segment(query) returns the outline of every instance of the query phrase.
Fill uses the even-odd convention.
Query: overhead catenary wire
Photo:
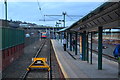
[[[38,5],[39,11],[40,11],[41,15],[43,17],[43,19],[39,19],[39,21],[43,21],[46,22],[46,21],[57,21],[58,20],[58,21],[62,19],[60,18],[62,15],[43,15],[41,6],[38,0],[37,0],[37,5]],[[69,17],[71,19],[66,21],[77,21],[73,19],[74,16],[76,18],[76,17],[79,17],[80,15],[68,15],[66,14],[66,17]],[[46,17],[49,17],[49,18],[46,18]],[[55,17],[55,16],[57,16]],[[57,17],[57,18],[56,18]],[[67,18],[66,19],[67,19]]]
[[[73,21],[77,21],[73,19],[73,17],[76,18],[84,17],[81,15],[65,15],[68,17]]]
[[[74,19],[69,16],[69,15],[65,15],[68,17],[72,20]]]
[[[61,19],[56,18],[56,17],[61,17],[62,15],[43,15],[50,18],[50,19],[45,19],[45,21],[55,21],[58,20],[58,21],[61,20]],[[77,21],[73,19],[72,17],[78,17],[76,15],[72,15],[72,17],[69,15],[66,16],[69,17],[71,20],[67,20],[67,21]],[[43,19],[40,19],[40,21],[44,21]],[[55,16],[57,16],[55,17]]]
[[[43,19],[45,22],[45,16],[43,14],[42,9],[38,0],[37,1],[38,8]]]
[[[45,21],[43,22],[47,21],[51,21],[60,20],[56,18],[50,16],[48,17],[52,17],[51,18],[56,20],[46,20],[45,16],[47,16],[49,15],[44,15],[42,11],[42,9],[38,0],[37,1],[38,8],[43,19],[39,19],[39,21]]]
[[[39,1],[37,0],[38,6],[40,11],[41,11],[41,7]]]
[[[45,21],[56,21],[61,19],[59,18],[63,15],[43,15],[50,18],[51,19],[45,19]],[[41,21],[42,21],[42,20],[41,19]]]
[[[49,17],[56,20],[60,20],[60,19],[50,16],[47,17]]]

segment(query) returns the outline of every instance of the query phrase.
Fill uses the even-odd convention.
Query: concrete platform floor
[[[96,59],[98,58],[96,54],[93,54],[93,64],[87,63],[87,61],[83,61],[79,59],[79,55],[80,57],[79,53],[76,57],[77,57],[77,60],[75,60],[65,51],[63,49],[62,43],[61,43],[57,40],[52,40],[53,47],[55,51],[56,56],[60,66],[65,77],[66,78],[87,78],[87,79],[91,78],[89,79],[94,78],[103,78],[108,79],[109,77],[109,80],[116,78],[114,79],[116,80],[118,77],[118,63],[107,59],[105,58],[103,58],[103,68],[102,70],[98,70],[97,67],[98,67],[97,64],[98,60]],[[72,55],[72,52],[71,53]]]

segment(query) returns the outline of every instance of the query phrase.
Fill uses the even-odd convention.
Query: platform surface
[[[66,79],[67,78],[118,78],[118,63],[111,60],[109,60],[103,57],[103,68],[102,70],[98,70],[97,61],[98,63],[97,55],[95,54],[93,54],[93,64],[87,63],[87,61],[83,61],[78,58],[80,56],[78,53],[77,57],[78,56],[76,60],[74,59],[65,51],[63,49],[62,43],[57,40],[52,40],[51,39],[52,43],[55,53],[56,56],[59,64]],[[71,53],[72,55],[72,52]]]

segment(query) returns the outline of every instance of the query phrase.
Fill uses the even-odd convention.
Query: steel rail
[[[34,57],[36,58],[38,56],[42,49],[45,44],[46,40],[42,43],[42,44]],[[28,74],[30,71],[26,71],[20,78],[23,80],[26,80],[26,78]]]
[[[102,53],[103,57],[104,57],[110,60],[117,62],[117,59],[114,57],[104,53]],[[98,51],[94,50],[91,50],[94,52],[96,52],[97,55]]]
[[[51,39],[49,43],[50,47],[49,46],[50,50],[49,48],[50,52],[49,59],[50,70],[48,74],[48,80],[52,80],[52,73],[51,60]]]

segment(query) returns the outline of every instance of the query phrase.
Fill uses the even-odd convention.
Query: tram
[[[47,37],[47,32],[41,32],[41,37],[42,39],[46,39]]]

